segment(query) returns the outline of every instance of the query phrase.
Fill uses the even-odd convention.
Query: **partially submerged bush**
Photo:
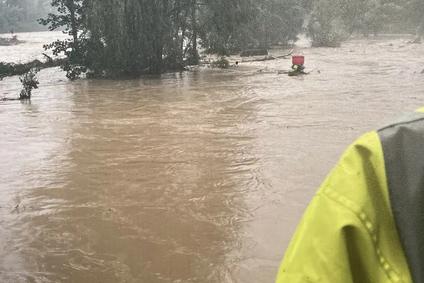
[[[10,38],[6,38],[0,37],[0,46],[6,46],[17,45],[21,43],[23,43],[23,41],[20,41],[17,37],[16,35],[15,35]]]
[[[31,98],[31,94],[33,89],[37,89],[38,87],[39,82],[36,76],[39,70],[38,68],[33,68],[28,72],[21,76],[19,78],[23,86],[23,88],[20,93],[20,99],[29,99]]]
[[[230,63],[225,57],[221,57],[219,60],[215,61],[211,64],[213,66],[211,67],[216,67],[225,69],[230,67]]]

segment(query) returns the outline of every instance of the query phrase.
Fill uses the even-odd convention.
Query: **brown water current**
[[[39,72],[40,88],[34,92],[32,102],[0,101],[0,282],[33,282],[42,283],[65,282],[91,283],[156,282],[211,282],[240,283],[273,282],[280,262],[304,210],[318,187],[348,145],[363,133],[385,124],[401,114],[423,106],[424,74],[424,45],[406,44],[410,37],[387,37],[351,39],[338,49],[310,48],[301,42],[294,51],[306,56],[306,65],[309,70],[316,68],[309,76],[293,77],[277,74],[277,70],[290,69],[290,60],[244,63],[226,70],[201,67],[186,72],[132,80],[81,80],[69,83],[58,67]],[[42,44],[52,41],[57,33],[22,34],[27,43],[13,47],[0,47],[0,62],[39,58]],[[15,97],[21,91],[18,77],[0,80],[0,96]],[[270,54],[287,52],[275,50]]]

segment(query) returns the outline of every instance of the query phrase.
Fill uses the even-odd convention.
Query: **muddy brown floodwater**
[[[69,83],[59,69],[47,69],[39,72],[40,88],[34,92],[32,102],[0,101],[0,282],[30,282],[45,283],[68,282],[88,283],[179,282],[205,282],[244,283],[273,282],[285,250],[305,208],[316,190],[348,144],[360,135],[422,105],[424,85],[424,46],[406,44],[408,37],[391,37],[351,39],[339,49],[312,49],[301,43],[295,51],[305,55],[308,69],[318,68],[310,75],[295,78],[277,74],[277,70],[290,68],[290,60],[247,63],[226,70],[198,68],[188,72],[131,80],[81,80]],[[0,47],[0,61],[13,61],[37,58],[42,51],[41,45],[54,39],[55,33],[33,33],[20,35],[27,43],[14,47]],[[0,96],[16,97],[21,87],[16,77],[0,81]]]

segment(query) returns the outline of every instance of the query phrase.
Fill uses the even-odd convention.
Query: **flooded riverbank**
[[[305,208],[315,191],[348,144],[364,132],[375,128],[403,113],[422,106],[424,46],[408,45],[406,37],[354,38],[338,49],[311,49],[302,44],[294,50],[306,56],[306,67],[313,73],[300,79],[277,74],[277,70],[290,68],[290,60],[243,63],[227,70],[197,68],[188,72],[131,80],[81,80],[69,83],[58,68],[42,70],[39,74],[40,88],[34,92],[31,104],[17,101],[0,102],[0,240],[0,282],[272,282],[285,250]],[[1,46],[0,61],[34,60],[41,41],[51,42],[50,33],[34,33],[35,40],[11,50]],[[11,77],[0,81],[0,96],[12,97],[20,91],[19,79]]]

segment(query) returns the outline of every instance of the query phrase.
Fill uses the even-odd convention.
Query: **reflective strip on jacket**
[[[324,282],[339,283],[350,283],[405,282],[424,283],[424,112],[424,107],[412,115],[408,115],[380,130],[363,135],[346,150],[339,162],[323,183],[309,205],[298,227],[286,252],[277,277],[276,283]]]

